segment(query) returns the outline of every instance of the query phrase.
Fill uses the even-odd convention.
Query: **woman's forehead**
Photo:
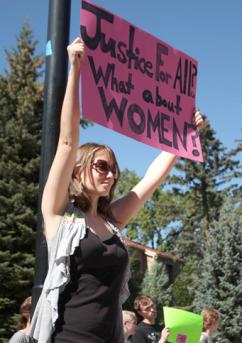
[[[107,161],[111,161],[112,159],[112,158],[109,152],[105,150],[98,150],[94,155],[94,161],[99,160],[97,159],[101,159]]]

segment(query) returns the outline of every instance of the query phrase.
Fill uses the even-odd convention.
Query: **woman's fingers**
[[[79,59],[79,62],[83,60],[85,51],[85,46],[83,40],[79,37],[78,37],[67,47],[70,63],[73,65],[77,63]]]
[[[83,42],[81,38],[82,37],[78,37],[76,38],[75,38],[73,42],[70,44],[80,43],[78,42]]]
[[[196,111],[194,115],[193,120],[194,124],[198,127],[201,127],[202,126],[204,121],[203,119],[203,115],[197,108]]]

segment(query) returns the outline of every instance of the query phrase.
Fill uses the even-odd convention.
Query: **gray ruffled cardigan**
[[[58,317],[58,301],[60,293],[62,292],[70,280],[70,257],[74,252],[75,248],[79,246],[79,241],[84,238],[86,231],[86,224],[84,215],[79,208],[74,207],[73,203],[70,203],[62,219],[56,234],[52,240],[47,241],[48,249],[49,269],[44,283],[42,292],[37,304],[35,310],[31,323],[29,334],[32,337],[39,343],[51,343],[51,336],[54,330],[54,325]],[[121,289],[120,300],[120,306],[125,302],[129,295],[128,282],[130,272],[129,265],[126,269],[125,275]],[[122,238],[118,229],[110,223],[114,233],[122,240]]]

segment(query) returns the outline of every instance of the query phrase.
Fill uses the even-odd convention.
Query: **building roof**
[[[128,247],[137,249],[142,251],[147,255],[152,256],[153,258],[157,257],[159,258],[171,260],[173,262],[174,262],[178,259],[177,258],[176,256],[166,252],[161,252],[157,250],[141,244],[133,241],[126,238],[126,242]]]

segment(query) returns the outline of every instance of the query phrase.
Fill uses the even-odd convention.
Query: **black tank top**
[[[59,317],[56,322],[56,327],[55,332],[52,336],[52,342],[59,343],[123,343],[122,313],[119,298],[120,290],[128,260],[128,255],[125,246],[115,234],[110,238],[104,241],[91,231],[87,229],[85,238],[81,240],[79,246],[70,258],[70,265],[71,281],[60,295],[58,309]]]

